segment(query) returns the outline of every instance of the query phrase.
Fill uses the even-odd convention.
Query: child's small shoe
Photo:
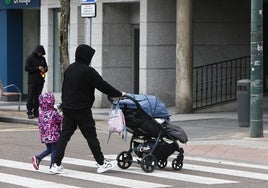
[[[39,165],[40,163],[39,159],[35,156],[33,156],[31,157],[33,166],[36,170],[39,170]]]

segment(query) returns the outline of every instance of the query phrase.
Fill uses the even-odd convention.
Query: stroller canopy
[[[149,115],[152,117],[157,118],[162,118],[169,119],[170,115],[164,103],[154,96],[152,95],[134,94],[128,94],[126,95],[130,97],[129,98],[127,97],[124,99],[119,101],[120,108],[125,107],[132,109],[136,109],[137,107],[134,101],[132,100],[134,100],[139,103],[141,108]]]

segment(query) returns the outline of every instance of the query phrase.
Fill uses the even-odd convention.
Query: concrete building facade
[[[81,17],[81,0],[71,0],[71,9],[69,33],[69,48],[70,62],[74,62],[74,55],[77,45],[84,43],[88,44],[96,49],[96,53],[92,61],[92,65],[103,77],[106,80],[118,89],[131,93],[151,94],[156,96],[162,100],[167,106],[175,106],[176,64],[176,5],[180,0],[100,0],[96,1],[96,12],[97,16],[94,18],[85,18]],[[192,0],[193,26],[193,41],[192,45],[193,53],[193,66],[208,64],[239,57],[250,55],[250,0]],[[49,68],[46,79],[44,91],[50,91],[56,93],[59,98],[61,85],[59,70],[59,41],[58,37],[60,13],[60,2],[53,0],[40,0],[40,7],[40,27],[39,26],[40,36],[29,39],[25,35],[23,45],[23,57],[19,63],[23,65],[27,53],[31,51],[33,47],[32,43],[39,42],[44,46],[47,52],[46,56]],[[94,105],[97,107],[106,107],[110,105],[105,96],[96,90],[96,100]],[[38,22],[37,17],[26,11],[24,16],[26,20],[23,27],[27,30],[31,30],[29,25],[31,21]],[[26,92],[25,76],[23,76],[23,91]],[[37,26],[36,31],[32,31],[34,36],[38,30]],[[263,4],[268,4],[265,0]],[[35,28],[39,23],[35,24]]]

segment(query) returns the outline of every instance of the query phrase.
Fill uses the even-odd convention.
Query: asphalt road
[[[46,158],[42,163],[39,171],[34,170],[31,164],[30,157],[42,151],[46,147],[40,141],[37,127],[32,125],[0,122],[0,188],[39,187],[53,188],[70,187],[74,188],[83,187],[99,188],[124,187],[142,187],[146,188],[155,187],[167,187],[200,188],[204,187],[209,188],[268,188],[268,166],[252,163],[244,163],[240,161],[231,161],[214,158],[208,158],[205,156],[196,156],[189,154],[185,155],[183,170],[177,171],[173,170],[169,163],[165,169],[157,169],[151,173],[145,173],[138,164],[134,163],[126,170],[116,168],[103,174],[96,174],[96,164],[89,150],[86,142],[79,131],[76,132],[68,144],[63,164],[67,172],[62,175],[52,175],[48,173],[49,158]],[[187,132],[191,140],[211,140],[233,134],[229,126],[237,126],[228,121],[224,127],[219,127],[217,131],[213,132],[209,131],[214,124],[217,125],[218,120],[209,123],[205,121],[197,121],[180,122],[180,124]],[[106,121],[98,121],[97,126],[98,134],[105,157],[114,159],[118,153],[129,149],[130,134],[126,142],[122,142],[119,135],[112,135],[109,144],[106,143],[107,139],[106,125]],[[171,155],[168,159],[170,163],[175,156]],[[237,132],[241,132],[241,128],[237,128]]]

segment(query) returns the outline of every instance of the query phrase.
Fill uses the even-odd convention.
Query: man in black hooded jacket
[[[44,85],[45,79],[45,75],[48,70],[48,68],[46,60],[44,56],[46,53],[44,47],[41,45],[37,45],[39,46],[36,46],[32,53],[27,59],[25,65],[25,69],[28,73],[28,92],[27,105],[26,103],[28,118],[32,119],[39,116],[39,105],[38,98],[42,91]]]
[[[61,164],[67,144],[71,137],[74,133],[78,126],[83,135],[87,141],[89,147],[95,159],[99,166],[97,170],[98,174],[104,172],[116,166],[117,162],[115,161],[108,161],[104,158],[96,132],[95,126],[95,122],[93,118],[91,109],[95,98],[94,94],[95,88],[111,97],[123,97],[126,92],[120,92],[105,81],[103,79],[95,69],[89,66],[92,58],[95,52],[95,50],[89,46],[84,44],[82,44],[77,47],[75,54],[75,62],[68,66],[64,74],[64,78],[62,88],[62,109],[64,118],[63,123],[62,132],[56,148],[55,164],[50,168],[50,172],[55,174],[59,173],[63,173],[63,168]]]

